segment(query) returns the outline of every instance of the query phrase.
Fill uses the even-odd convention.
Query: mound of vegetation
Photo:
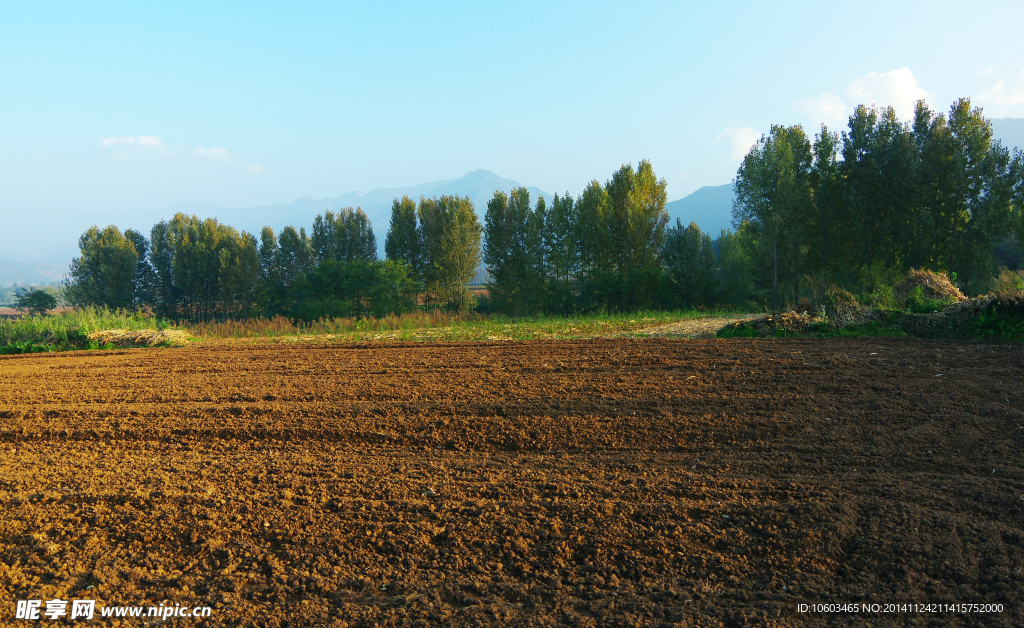
[[[967,337],[1018,340],[1024,340],[1024,290],[1017,290],[985,295],[960,301],[938,312],[927,314],[907,314],[901,321],[901,329],[912,335],[922,337]]]
[[[967,298],[954,284],[950,277],[943,273],[937,273],[927,270],[911,269],[907,275],[891,288],[896,305],[901,309],[916,313],[926,313],[939,311],[954,303],[963,301]]]
[[[946,275],[925,270],[913,270],[893,286],[876,293],[873,306],[864,306],[849,292],[833,285],[827,290],[824,304],[815,315],[793,311],[766,315],[752,320],[733,323],[719,330],[716,336],[722,338],[749,337],[765,337],[906,336],[933,338],[969,338],[1024,341],[1024,273],[1003,270],[993,284],[996,291],[968,300]]]

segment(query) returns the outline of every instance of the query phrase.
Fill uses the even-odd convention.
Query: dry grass
[[[387,316],[382,318],[326,318],[311,322],[295,321],[280,315],[268,319],[263,317],[245,320],[231,320],[191,324],[188,329],[198,336],[221,338],[248,338],[286,336],[329,336],[362,333],[406,331],[433,328],[482,319],[481,315],[474,313],[463,314],[440,311],[429,311]]]
[[[186,331],[172,329],[156,330],[109,329],[93,332],[88,335],[89,340],[101,346],[111,345],[121,348],[167,346],[184,346],[191,337]]]

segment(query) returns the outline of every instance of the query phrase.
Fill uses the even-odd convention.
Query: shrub
[[[890,286],[878,286],[870,295],[872,307],[885,310],[893,310],[898,309],[898,305],[896,301],[893,288]]]
[[[1012,271],[1004,267],[1000,267],[998,276],[993,278],[989,292],[995,293],[1014,292],[1024,290],[1024,270]]]
[[[905,309],[913,313],[927,314],[941,311],[951,304],[945,300],[928,298],[925,291],[924,287],[919,285],[914,288],[907,296],[905,302]]]

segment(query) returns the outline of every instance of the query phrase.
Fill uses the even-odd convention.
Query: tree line
[[[414,208],[416,257],[378,260],[376,240],[369,220],[361,209],[345,208],[316,215],[310,232],[287,225],[279,234],[265,226],[258,237],[209,218],[204,219],[180,213],[153,226],[148,237],[132,229],[122,232],[115,226],[91,228],[78,239],[81,255],[73,260],[65,291],[66,301],[75,306],[100,305],[112,308],[152,308],[160,315],[171,319],[199,321],[282,314],[304,320],[337,317],[383,316],[411,311],[423,303],[460,309],[471,303],[466,285],[479,256],[479,223],[468,198],[444,196],[420,201]],[[413,201],[405,198],[395,201],[396,216]]]
[[[806,284],[836,283],[866,294],[912,268],[922,268],[954,274],[969,294],[984,291],[998,264],[1007,262],[1009,249],[1018,247],[1024,233],[1024,156],[993,141],[991,123],[965,98],[953,103],[948,115],[934,111],[923,101],[917,101],[912,121],[900,122],[892,108],[858,106],[849,120],[849,129],[838,134],[823,126],[812,142],[800,126],[775,126],[748,152],[735,178],[734,233],[719,242],[719,249],[738,249],[738,257],[752,261],[744,273],[731,269],[723,273],[723,288],[729,291],[758,291],[768,296],[776,309],[784,302],[798,300],[809,288]]]
[[[968,291],[982,291],[998,264],[1020,258],[1020,243],[1024,238],[1024,157],[992,140],[991,124],[964,98],[943,115],[918,102],[913,121],[901,122],[891,108],[857,107],[841,135],[823,125],[812,141],[800,126],[774,126],[747,153],[734,180],[733,228],[713,239],[695,224],[669,224],[664,179],[657,178],[649,161],[623,166],[602,184],[593,179],[576,198],[567,193],[533,202],[525,188],[493,193],[481,222],[470,199],[457,196],[395,199],[381,261],[369,218],[357,207],[316,215],[310,232],[289,226],[277,233],[265,226],[258,237],[211,220],[179,214],[152,227],[148,238],[136,231],[93,227],[79,239],[81,255],[73,261],[65,296],[72,304],[154,308],[160,315],[181,320],[283,315],[306,320],[328,317],[399,314],[419,307],[495,311],[517,316],[729,304],[770,304],[775,310],[817,296],[832,283],[865,295],[913,267],[953,273]],[[467,285],[482,261],[491,276],[486,295],[476,302]]]

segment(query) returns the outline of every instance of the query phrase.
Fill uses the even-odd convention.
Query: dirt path
[[[638,333],[641,335],[651,337],[707,338],[714,338],[717,331],[727,325],[735,322],[752,320],[762,315],[759,314],[751,314],[751,315],[708,317],[680,321],[664,325],[660,325],[648,328]]]
[[[0,357],[0,624],[13,624],[16,599],[97,599],[98,606],[173,603],[212,606],[211,618],[179,620],[178,625],[343,626],[637,626],[1024,625],[1024,386],[1024,354],[1020,347],[910,340],[798,340],[742,341],[652,339],[468,344],[274,345],[223,342],[185,348]],[[879,612],[799,612],[800,604],[880,604]],[[952,604],[1002,604],[1002,612],[964,613]],[[895,604],[942,604],[928,613],[886,608]]]

